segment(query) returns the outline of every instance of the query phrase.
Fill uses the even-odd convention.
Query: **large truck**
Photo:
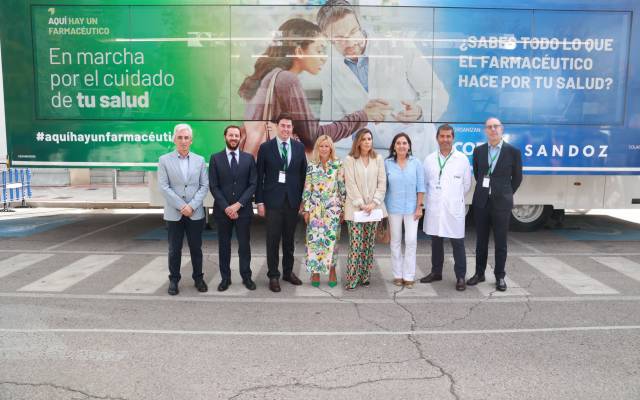
[[[289,58],[303,58],[305,43],[319,43],[317,68],[294,72],[303,91],[307,112],[296,114],[298,125],[333,124],[353,112],[364,108],[368,99],[382,98],[394,109],[380,121],[369,121],[377,148],[384,152],[393,134],[404,130],[412,136],[414,155],[422,158],[435,149],[435,128],[447,122],[456,129],[455,148],[470,156],[476,144],[484,142],[483,122],[494,115],[504,123],[506,140],[522,150],[525,179],[516,195],[512,227],[523,230],[536,229],[557,209],[640,208],[640,74],[640,1],[549,0],[482,2],[470,0],[387,0],[355,1],[345,13],[353,15],[345,32],[321,19],[330,14],[324,1],[108,0],[4,0],[0,6],[0,35],[6,138],[0,129],[0,146],[12,166],[44,168],[104,168],[147,170],[151,176],[151,204],[162,204],[155,187],[155,172],[158,156],[172,150],[172,129],[177,123],[188,122],[195,132],[192,150],[207,157],[224,146],[222,131],[227,124],[243,124],[248,136],[261,119],[248,121],[247,107],[254,99],[238,94],[247,77],[266,65],[278,65],[287,71]],[[282,24],[293,19],[304,19],[318,30],[282,32]],[[342,155],[347,151],[352,140],[347,135],[336,143]],[[352,70],[361,60],[367,61],[365,78]],[[348,47],[361,46],[364,57],[349,57]],[[283,98],[292,93],[276,93]]]

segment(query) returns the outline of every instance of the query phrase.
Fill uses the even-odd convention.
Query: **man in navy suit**
[[[280,239],[283,243],[282,278],[294,285],[302,285],[300,279],[293,273],[294,253],[294,238],[306,175],[307,163],[304,145],[298,141],[290,139],[293,132],[292,117],[287,113],[282,113],[276,118],[277,130],[277,136],[261,145],[258,152],[257,161],[257,174],[258,178],[256,194],[256,200],[259,215],[266,217],[267,233],[267,256],[269,287],[271,291],[277,292],[281,291],[279,283],[280,273],[278,269]]]
[[[230,259],[231,255],[231,236],[235,226],[238,243],[238,249],[240,273],[245,287],[250,290],[255,290],[256,286],[251,277],[252,273],[250,267],[251,258],[250,239],[250,225],[253,214],[252,201],[257,185],[256,165],[252,155],[239,150],[240,136],[240,127],[233,125],[225,127],[224,134],[226,146],[225,150],[211,155],[209,165],[209,174],[210,190],[214,198],[213,214],[218,230],[219,256],[219,265],[221,280],[217,291],[226,291],[231,283]]]
[[[488,142],[475,148],[473,154],[473,171],[476,183],[472,204],[477,233],[476,250],[476,270],[474,276],[467,281],[467,285],[474,285],[485,280],[485,270],[487,265],[489,233],[492,227],[495,244],[495,267],[496,289],[500,291],[506,291],[507,287],[505,280],[505,267],[507,255],[507,237],[513,204],[513,196],[522,182],[522,160],[521,151],[503,140],[503,127],[499,119],[491,117],[485,121],[485,131]]]

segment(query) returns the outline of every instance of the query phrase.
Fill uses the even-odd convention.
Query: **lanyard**
[[[494,163],[499,154],[499,151],[495,151],[497,152],[491,157],[491,161],[489,165],[489,169],[488,174],[490,177],[493,171]]]
[[[444,162],[441,161],[441,158],[439,153],[437,158],[440,170],[439,171],[439,184],[440,182],[441,176],[444,168],[447,162],[453,153],[453,151],[451,151],[448,156],[444,159]]]

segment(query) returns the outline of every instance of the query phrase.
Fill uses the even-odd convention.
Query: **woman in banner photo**
[[[298,75],[304,72],[317,75],[326,63],[326,41],[317,25],[302,18],[292,18],[281,25],[273,42],[255,64],[254,73],[246,78],[237,92],[247,102],[244,118],[242,149],[256,156],[259,145],[275,136],[275,126],[269,122],[282,112],[287,112],[293,116],[294,134],[304,144],[308,154],[312,149],[318,136],[325,134],[336,141],[349,136],[359,128],[366,126],[367,121],[383,121],[389,107],[387,103],[376,100],[369,101],[362,110],[346,115],[341,120],[321,126],[311,110]]]
[[[320,283],[320,274],[329,274],[328,286],[336,287],[337,281],[336,270],[338,247],[346,193],[342,163],[336,156],[332,139],[326,135],[321,135],[316,141],[307,170],[303,199],[303,214],[306,225],[306,239],[307,253],[305,261],[307,269],[312,275],[311,284],[317,288]]]
[[[381,218],[388,215],[384,204],[386,188],[386,177],[383,158],[373,150],[373,138],[370,129],[364,128],[358,131],[353,142],[351,150],[344,162],[347,197],[345,204],[345,218],[348,227],[350,248],[347,262],[346,289],[355,289],[358,284],[368,287],[370,272],[373,266],[373,254],[375,243],[377,225]]]
[[[412,155],[411,140],[406,133],[398,133],[393,139],[389,151],[389,156],[385,161],[387,184],[385,203],[389,216],[389,224],[391,236],[390,244],[392,256],[392,266],[395,285],[412,289],[415,281],[416,259],[417,235],[418,223],[423,213],[423,200],[425,192],[424,172],[421,162]],[[402,255],[402,240],[403,224],[404,226],[405,251]]]

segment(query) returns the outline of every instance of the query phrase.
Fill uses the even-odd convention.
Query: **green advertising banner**
[[[2,6],[7,29],[3,42],[6,57],[11,60],[3,71],[11,89],[17,81],[11,77],[19,77],[21,92],[10,90],[6,95],[8,139],[12,161],[22,164],[46,166],[138,167],[153,168],[159,156],[173,149],[172,128],[178,123],[190,123],[194,130],[194,151],[205,156],[221,149],[224,144],[222,131],[230,122],[230,74],[229,7],[225,5],[107,5],[30,5],[25,2],[10,1]],[[31,33],[22,28],[31,25]]]

